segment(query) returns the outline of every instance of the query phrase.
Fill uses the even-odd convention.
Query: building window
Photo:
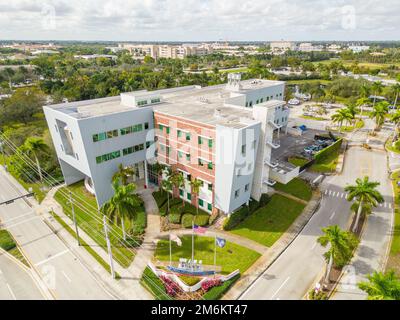
[[[170,132],[170,128],[168,127],[166,127],[166,133],[169,134]]]
[[[187,199],[190,200],[191,200],[191,193],[187,193]]]
[[[256,146],[256,142],[258,141],[254,140],[252,143],[252,149],[254,150]]]
[[[265,99],[261,98],[260,101],[260,103],[263,103],[263,100]]]
[[[203,207],[204,203],[204,200],[202,199],[198,199],[198,202],[199,206]]]
[[[182,137],[182,131],[181,130],[177,130],[177,136],[178,138]]]
[[[165,150],[165,146],[161,144],[160,145],[160,150],[164,152]]]
[[[183,152],[181,151],[176,152],[178,153],[178,158],[182,158],[183,154]]]
[[[207,203],[207,209],[210,211],[212,211],[212,204],[211,203]]]
[[[245,107],[248,107],[248,102],[246,102],[245,105]]]
[[[186,133],[186,141],[190,141],[191,137],[190,138],[190,133]]]
[[[256,103],[257,104],[259,104],[259,100],[257,98]]]
[[[210,182],[208,185],[208,190],[211,191],[212,191],[212,188],[213,186]]]
[[[144,127],[145,131],[146,130],[149,128],[149,123],[147,122],[145,122]]]
[[[161,124],[159,124],[159,130],[163,131],[164,126]]]
[[[59,146],[61,146],[61,150],[64,151],[64,148],[62,144]]]
[[[202,159],[200,157],[198,160],[198,164],[199,166],[203,166],[204,164]]]
[[[170,152],[170,148],[168,145],[166,148],[166,153],[169,157]]]
[[[252,107],[253,104],[251,100],[249,103],[250,108],[251,107]]]
[[[179,194],[182,198],[184,195],[184,190],[183,189],[179,189]]]
[[[213,168],[213,164],[214,163],[210,162],[208,164],[208,169],[212,170]]]
[[[138,101],[137,104],[139,106],[147,105],[148,101],[147,103],[147,100],[140,100],[142,101]]]
[[[198,136],[198,144],[201,145],[203,141],[202,142],[202,137],[200,136]]]
[[[60,132],[58,130],[58,127],[55,123],[55,128],[56,132]]]
[[[151,103],[159,103],[160,102],[160,98],[153,98],[152,100],[151,98]]]
[[[186,156],[186,160],[189,161],[190,161],[190,153],[187,153]]]
[[[124,156],[127,155],[143,150],[144,150],[144,144],[141,144],[137,145],[126,148],[123,149],[123,154]]]
[[[245,192],[249,191],[249,184],[246,184],[245,187]]]
[[[99,164],[103,162],[115,159],[120,157],[121,155],[120,151],[119,150],[110,153],[99,156],[96,157],[96,163]]]
[[[244,144],[243,146],[242,144],[241,151],[241,152],[244,157],[246,154],[246,144]]]
[[[77,153],[75,153],[77,161],[78,159],[79,161],[79,157]]]
[[[210,139],[209,138],[208,143],[209,148],[212,148],[213,146],[213,141],[214,140]]]
[[[240,193],[240,189],[239,189],[237,190],[236,190],[234,194],[235,198],[238,198]]]

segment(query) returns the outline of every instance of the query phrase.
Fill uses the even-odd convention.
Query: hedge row
[[[338,140],[331,145],[315,154],[314,157],[315,161],[318,162],[319,162],[325,159],[333,153],[338,151],[340,148],[342,144],[343,140],[343,138],[339,138]]]
[[[220,299],[227,290],[240,278],[240,275],[239,274],[229,280],[225,281],[221,286],[214,287],[212,288],[207,292],[203,295],[203,299],[206,300],[216,300]]]
[[[250,201],[249,206],[245,205],[244,205],[236,211],[235,212],[231,214],[229,218],[225,220],[223,227],[225,231],[231,230],[244,220],[250,215],[258,209],[264,206],[269,202],[270,198],[267,194],[262,194],[262,195],[259,202],[258,202],[254,200]]]

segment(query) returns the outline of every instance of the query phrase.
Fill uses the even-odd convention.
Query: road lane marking
[[[9,284],[8,283],[6,284],[11,295],[13,299],[13,300],[17,300],[17,299]]]
[[[289,276],[274,293],[271,297],[270,300],[272,300],[276,295],[288,281],[290,278],[290,276]]]
[[[342,193],[341,196],[342,199],[344,197],[344,193]]]
[[[390,210],[392,207],[391,203],[388,204]]]
[[[329,197],[331,194],[331,190],[329,190]]]
[[[335,210],[331,215],[329,219],[330,220],[332,220],[335,215]]]
[[[72,281],[62,269],[62,273],[64,276],[68,281],[69,282],[71,283]]]
[[[21,218],[29,215],[34,215],[34,213],[32,212],[31,212],[18,216],[12,218],[4,221],[3,222],[4,225],[9,223],[10,222]]]
[[[41,261],[35,264],[35,266],[39,266],[46,263],[47,262],[64,254],[70,251],[68,250],[70,249],[66,249],[66,250],[60,252],[52,256],[47,259]]]
[[[313,246],[311,248],[312,251],[316,246],[317,244],[317,242],[314,242]]]
[[[25,223],[33,220],[40,219],[40,217],[38,216],[34,216],[34,217],[24,220],[20,222],[15,223],[10,225],[5,225],[8,227],[6,228],[11,228]]]

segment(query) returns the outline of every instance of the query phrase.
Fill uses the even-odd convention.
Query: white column
[[[144,168],[145,184],[145,188],[149,187],[148,186],[148,173],[147,162],[148,161],[144,160]]]

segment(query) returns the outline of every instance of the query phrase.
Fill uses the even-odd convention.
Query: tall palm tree
[[[104,214],[112,221],[119,220],[121,221],[121,225],[123,232],[123,238],[126,242],[126,233],[124,219],[134,219],[136,216],[136,208],[140,205],[140,201],[135,193],[136,186],[133,184],[124,185],[120,185],[118,181],[113,182],[114,195],[105,203],[103,205],[100,210]]]
[[[400,92],[400,84],[398,83],[397,83],[392,86],[392,90],[394,91],[395,95],[395,99],[393,105],[397,110],[397,105],[398,99]]]
[[[198,202],[198,198],[200,190],[200,188],[202,185],[202,181],[196,178],[194,180],[190,181],[191,187],[191,193],[195,195],[196,197],[196,213],[198,214],[199,203]]]
[[[338,225],[334,225],[322,229],[323,233],[317,240],[324,248],[329,244],[330,248],[324,255],[328,263],[327,270],[325,276],[324,282],[327,282],[333,265],[341,266],[346,263],[350,259],[352,251],[354,247],[354,243],[355,239],[349,232],[342,230]]]
[[[127,185],[129,177],[134,175],[135,173],[135,169],[131,166],[126,166],[125,168],[121,162],[118,167],[118,171],[114,173],[114,174],[112,177],[112,181],[117,181],[121,182],[122,185]]]
[[[331,117],[333,123],[338,123],[339,127],[339,132],[341,132],[343,123],[345,122],[350,123],[354,117],[353,116],[350,111],[346,108],[344,108],[337,110]]]
[[[362,86],[361,84],[359,96],[361,98],[368,98],[370,95],[370,87],[365,84],[363,84]]]
[[[385,101],[381,102],[380,102],[373,107],[373,109],[370,114],[370,118],[375,120],[376,125],[374,130],[375,132],[375,129],[379,129],[383,124],[385,120],[386,115],[388,112],[388,106],[389,104]]]
[[[169,200],[169,194],[172,189],[172,184],[170,176],[167,176],[166,178],[162,180],[161,185],[162,189],[164,189],[167,193],[167,204],[168,214],[170,209]]]
[[[28,154],[33,156],[35,160],[39,176],[41,182],[43,182],[43,177],[41,168],[40,163],[38,158],[38,154],[41,152],[47,152],[49,149],[48,145],[46,144],[42,138],[36,137],[30,137],[25,140],[25,141],[22,147]]]
[[[363,114],[363,111],[364,107],[369,105],[370,104],[370,100],[366,97],[362,97],[362,98],[357,99],[356,103],[357,107],[361,108],[360,109],[360,113],[362,119]]]
[[[381,184],[378,182],[369,181],[369,177],[367,176],[362,179],[357,177],[355,185],[350,185],[345,187],[345,191],[349,193],[347,199],[348,201],[352,201],[353,199],[357,200],[359,204],[357,212],[356,219],[352,230],[354,233],[357,229],[359,220],[365,203],[366,204],[376,207],[378,203],[384,202],[383,196],[381,194],[376,188]]]
[[[394,123],[395,127],[395,131],[392,142],[393,147],[394,145],[398,139],[399,130],[400,122],[400,110],[396,110],[396,112],[392,114],[390,118],[393,123]]]
[[[371,87],[372,92],[374,93],[373,106],[375,106],[376,100],[377,95],[381,93],[383,90],[383,86],[382,82],[378,81],[377,81],[373,83]]]
[[[180,188],[184,186],[185,182],[185,180],[182,173],[177,171],[172,172],[171,181],[174,187],[178,189],[178,192]],[[184,205],[184,198],[182,198],[182,208]]]
[[[367,276],[368,280],[358,283],[358,287],[362,290],[366,292],[369,300],[400,300],[400,279],[398,278],[393,270],[391,270],[385,273],[375,271],[373,274]]]

